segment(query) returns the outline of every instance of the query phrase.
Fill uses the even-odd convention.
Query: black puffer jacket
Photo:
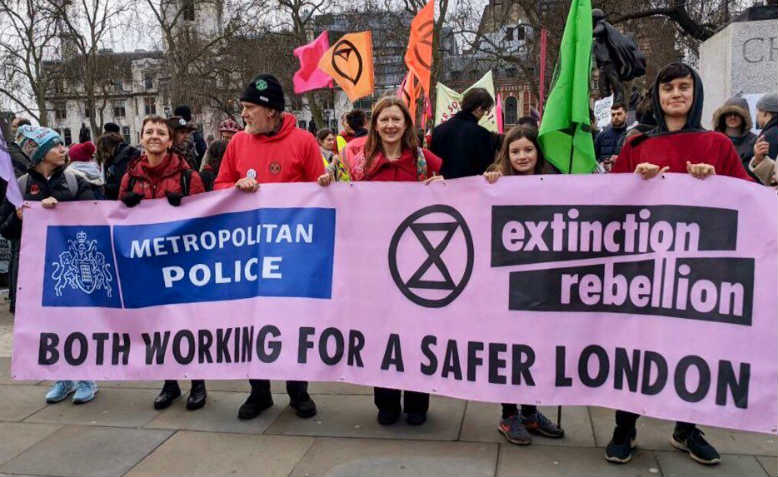
[[[53,197],[59,202],[63,202],[79,200],[91,200],[95,198],[92,186],[86,180],[70,171],[66,171],[64,167],[56,170],[48,180],[32,168],[28,173],[30,178],[25,179],[25,175],[19,178],[20,190],[24,199],[31,201],[41,201],[46,198]],[[0,210],[0,234],[7,239],[20,239],[22,222],[17,216],[15,206],[6,200]],[[72,190],[65,175],[72,175],[70,181],[73,185]]]

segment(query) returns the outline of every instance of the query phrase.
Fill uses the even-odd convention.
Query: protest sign
[[[147,200],[131,210],[118,202],[72,202],[47,211],[34,202],[25,212],[12,370],[15,379],[224,379],[255,378],[336,381],[413,390],[482,401],[605,406],[658,417],[776,434],[778,319],[775,192],[740,180],[717,176],[702,181],[673,173],[649,181],[627,174],[580,178],[572,176],[504,177],[491,186],[480,177],[424,185],[416,183],[290,184],[264,184],[255,195],[228,189],[185,198],[182,207],[171,207],[166,200]]]
[[[611,121],[611,110],[614,98],[612,95],[598,100],[594,103],[593,113],[595,117],[596,124],[599,129],[603,129],[609,125]]]
[[[452,117],[461,110],[461,102],[464,95],[468,91],[473,88],[483,88],[487,90],[494,99],[495,97],[495,92],[492,72],[490,71],[468,88],[464,90],[461,94],[439,82],[436,84],[436,96],[435,125],[439,125]],[[495,133],[498,129],[496,115],[494,108],[481,118],[478,124]]]

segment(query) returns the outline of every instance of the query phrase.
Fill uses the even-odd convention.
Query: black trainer
[[[315,416],[317,412],[316,406],[313,400],[309,396],[305,399],[299,400],[294,400],[290,401],[290,407],[294,409],[297,416],[301,418],[309,418]]]
[[[263,411],[268,408],[273,406],[272,396],[268,392],[267,396],[259,394],[258,395],[250,394],[246,401],[239,407],[238,418],[242,420],[246,420],[255,418]]]
[[[675,448],[688,453],[693,460],[704,465],[714,465],[720,463],[721,458],[717,450],[702,437],[704,433],[695,427],[690,430],[682,430],[676,429],[672,436],[671,443]]]
[[[636,428],[628,429],[622,428],[617,426],[614,431],[613,436],[611,440],[606,447],[605,458],[608,462],[623,464],[630,462],[633,456],[633,452],[636,447]]]

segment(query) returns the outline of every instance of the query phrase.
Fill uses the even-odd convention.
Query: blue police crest
[[[105,290],[107,298],[112,296],[112,288],[111,283],[115,280],[111,271],[111,264],[106,263],[105,255],[97,249],[97,240],[89,240],[86,232],[80,230],[76,235],[75,240],[67,239],[67,250],[61,251],[53,264],[54,268],[51,278],[55,280],[54,289],[56,296],[62,296],[63,289],[68,286],[74,290],[78,290],[89,295],[98,290]]]

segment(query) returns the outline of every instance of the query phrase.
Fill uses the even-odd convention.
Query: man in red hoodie
[[[241,115],[246,125],[244,130],[235,134],[228,145],[214,184],[214,189],[236,188],[244,192],[257,192],[261,183],[300,182],[314,182],[324,171],[318,143],[312,134],[296,126],[296,117],[283,111],[285,106],[284,93],[279,81],[273,75],[261,74],[253,79],[246,87],[240,98],[243,109]],[[250,380],[251,394],[241,406],[238,415],[239,419],[251,419],[273,405],[269,380]],[[290,405],[299,417],[307,418],[316,415],[316,406],[307,392],[307,381],[288,381],[286,385],[290,400]]]
[[[700,179],[719,174],[751,181],[730,139],[722,133],[704,130],[701,125],[703,101],[703,86],[699,75],[688,65],[681,63],[673,63],[664,67],[658,74],[653,87],[654,115],[658,125],[650,131],[630,137],[622,149],[612,170],[613,173],[637,173],[644,179],[650,179],[665,172],[688,173]],[[712,465],[720,463],[720,456],[716,449],[702,437],[702,433],[693,423],[677,422],[671,440],[673,446],[685,452],[698,463]],[[638,415],[630,412],[616,411],[616,427],[611,440],[606,447],[606,460],[615,463],[627,463],[632,459],[636,438],[636,422]]]

